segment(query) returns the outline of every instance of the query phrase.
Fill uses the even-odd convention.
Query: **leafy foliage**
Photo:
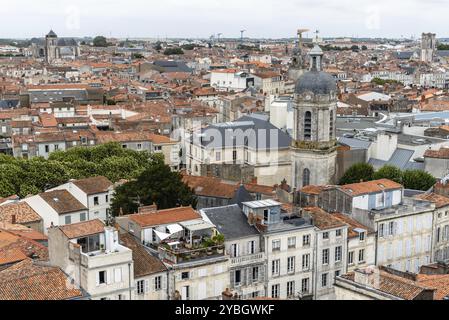
[[[118,216],[122,210],[122,214],[131,214],[138,211],[139,205],[147,206],[155,203],[159,209],[166,209],[175,207],[192,205],[194,208],[196,205],[196,199],[194,193],[182,180],[182,176],[176,172],[172,172],[170,168],[164,164],[163,159],[155,157],[149,166],[135,179],[117,188],[111,207],[113,215]]]
[[[105,47],[109,46],[109,44],[104,36],[98,36],[93,39],[93,45],[96,47]]]
[[[164,51],[164,55],[180,55],[184,54],[184,51],[180,48],[168,48]]]
[[[402,171],[398,168],[393,166],[389,166],[387,165],[378,170],[378,171],[374,173],[373,178],[375,180],[384,179],[388,179],[396,182],[402,184],[402,175],[403,177]]]
[[[346,171],[344,175],[341,179],[340,181],[340,185],[342,185],[362,182],[363,181],[369,181],[373,180],[374,170],[373,166],[369,164],[365,163],[359,163],[352,166]]]
[[[36,194],[65,183],[71,179],[79,179],[97,176],[105,176],[113,182],[116,182],[122,179],[133,179],[139,176],[151,162],[153,158],[160,162],[160,156],[151,155],[147,152],[138,152],[133,150],[123,149],[118,143],[110,143],[92,147],[78,147],[72,148],[66,151],[58,151],[51,154],[48,160],[38,157],[27,160],[25,159],[16,159],[12,157],[4,155],[0,155],[0,197],[6,197],[16,194],[22,197],[32,194]]]
[[[421,170],[406,170],[403,174],[402,178],[404,187],[407,189],[427,191],[436,183],[436,179],[433,176],[426,172]]]

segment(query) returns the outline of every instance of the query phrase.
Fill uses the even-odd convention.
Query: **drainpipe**
[[[315,243],[312,253],[313,251],[313,262],[312,279],[314,286],[314,291],[313,296],[314,294],[314,300],[316,300],[317,296],[317,284],[318,280],[317,278],[317,274],[316,274],[318,270],[317,266],[317,262],[318,246],[317,248],[318,240],[318,233],[315,233]]]
[[[132,296],[131,281],[131,265],[132,264],[128,263],[129,271],[129,300],[132,300]]]
[[[377,231],[375,237],[375,265],[376,267],[378,263],[377,259],[378,261],[378,236],[379,226],[377,221],[376,223],[376,229]]]

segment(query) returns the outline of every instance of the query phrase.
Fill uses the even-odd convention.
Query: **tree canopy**
[[[134,179],[140,175],[157,155],[151,155],[147,152],[139,152],[128,149],[123,149],[119,143],[108,143],[102,145],[90,147],[75,147],[65,151],[58,151],[51,154],[48,160],[41,157],[37,157],[30,159],[17,159],[10,156],[0,155],[0,197],[7,197],[15,194],[24,197],[31,194],[36,194],[65,183],[71,179],[81,179],[96,176],[105,176],[114,183],[122,179]]]
[[[160,210],[182,206],[186,206],[191,205],[196,208],[196,198],[192,189],[183,183],[181,174],[176,172],[172,172],[170,168],[164,164],[163,159],[154,158],[151,163],[136,179],[116,188],[115,195],[111,205],[112,214],[117,217],[121,212],[124,214],[132,214],[137,212],[139,207],[151,205],[155,203]]]
[[[184,51],[180,48],[168,48],[164,51],[164,55],[180,55],[184,54]]]
[[[376,172],[371,164],[361,163],[353,166],[348,169],[340,181],[340,185],[356,183],[363,181],[369,181],[383,179],[388,179],[401,184],[407,189],[427,191],[436,183],[436,179],[430,174],[421,170],[410,170],[402,171],[398,168],[393,166],[384,166]]]
[[[98,36],[93,39],[93,45],[96,47],[107,47],[109,44],[104,36]]]
[[[365,163],[359,163],[352,166],[346,171],[344,175],[340,180],[340,185],[350,184],[354,183],[358,183],[364,181],[369,181],[373,180],[374,170],[373,166],[369,164]]]

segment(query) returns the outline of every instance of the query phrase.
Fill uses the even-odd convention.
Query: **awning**
[[[173,224],[168,226],[167,225],[167,229],[168,229],[170,234],[172,235],[176,233],[180,232],[184,230],[183,227],[178,224]]]
[[[161,241],[162,241],[170,237],[172,235],[164,233],[154,230],[153,230]]]
[[[195,221],[182,222],[180,223],[183,227],[192,232],[197,231],[204,230],[213,229],[215,226],[205,221],[201,220],[193,220]]]

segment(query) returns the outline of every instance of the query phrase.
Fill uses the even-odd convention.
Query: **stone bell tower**
[[[326,185],[335,183],[336,173],[337,144],[336,135],[337,90],[336,81],[332,76],[322,71],[323,57],[323,50],[316,44],[309,54],[310,58],[310,70],[301,76],[298,80],[295,87],[294,122],[294,130],[292,146],[292,187],[298,189],[308,185]]]

